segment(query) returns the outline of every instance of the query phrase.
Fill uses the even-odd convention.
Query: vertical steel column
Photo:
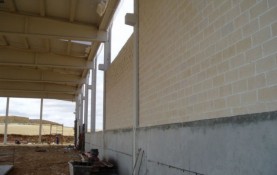
[[[84,106],[83,99],[85,98],[83,97],[84,91],[84,86],[82,86],[82,89],[80,99],[80,133],[83,133],[83,120]]]
[[[133,146],[132,150],[133,160],[133,168],[135,171],[135,167],[137,158],[137,129],[139,126],[139,0],[134,0],[134,12],[133,14],[127,13],[125,17],[125,24],[129,25],[134,27],[134,40],[133,59]],[[137,174],[135,173],[137,172],[133,171],[133,175]]]
[[[4,144],[7,144],[7,137],[8,123],[9,108],[9,97],[7,97],[6,105],[6,109],[5,124],[4,139]]]
[[[89,72],[86,79],[85,90],[85,102],[84,117],[84,122],[85,126],[84,130],[85,128],[85,133],[87,133],[88,129],[88,101],[89,103],[88,99],[89,93],[89,89],[88,85],[89,87],[89,81],[88,83],[89,77]]]
[[[96,83],[97,69],[96,65],[97,61],[97,57],[95,57],[93,64],[91,80],[91,133],[95,132],[96,130],[95,124],[96,122]]]
[[[108,39],[104,44],[104,65],[99,65],[99,69],[104,71],[103,89],[104,94],[103,95],[103,124],[102,139],[103,157],[105,156],[105,139],[106,121],[106,72],[111,62],[111,26],[108,30]]]
[[[76,109],[75,113],[76,121],[76,143],[79,143],[79,135],[80,131],[79,128],[80,130],[79,123],[79,113],[80,115],[79,110],[79,97],[77,97],[76,100],[76,105],[75,109]]]
[[[135,168],[136,161],[137,157],[137,129],[139,125],[139,4],[139,0],[134,0],[134,14],[135,18],[134,33],[134,46],[133,69],[133,110],[133,154],[133,168]]]
[[[40,118],[39,133],[39,138],[38,142],[41,143],[42,139],[41,141],[42,126],[42,122],[43,110],[43,98],[41,98],[40,109]]]

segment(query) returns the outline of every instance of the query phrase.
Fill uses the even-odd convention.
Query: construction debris
[[[69,166],[70,175],[113,175],[117,175],[117,170],[114,165],[108,162],[104,161],[100,161],[99,157],[98,159],[98,154],[99,154],[97,149],[92,149],[91,152],[88,152],[80,154],[81,158],[82,156],[82,161],[72,161],[68,162]]]

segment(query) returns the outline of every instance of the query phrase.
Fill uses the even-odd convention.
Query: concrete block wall
[[[139,67],[140,81],[140,126],[149,126],[231,116],[277,110],[277,13],[277,0],[176,0],[172,1],[164,0],[139,0],[139,45],[140,63]]]
[[[133,53],[133,36],[131,36],[116,58],[112,63],[107,71],[106,76],[106,129],[110,129],[125,128],[132,127],[132,111],[133,107],[132,103],[133,77],[132,65]]]

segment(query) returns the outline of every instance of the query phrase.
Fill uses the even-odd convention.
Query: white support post
[[[136,131],[139,126],[139,29],[139,12],[138,8],[139,4],[139,0],[134,0],[134,14],[126,14],[125,19],[125,24],[129,25],[134,26],[134,48],[133,53],[134,51],[133,58],[133,110],[133,154],[133,168],[135,168],[136,161],[137,157],[137,135]],[[133,175],[137,172],[134,171]]]
[[[137,158],[137,133],[137,129],[139,125],[139,29],[139,23],[138,16],[139,18],[138,4],[138,0],[134,0],[134,14],[136,17],[136,22],[134,28],[134,47],[133,70],[133,110],[133,136],[133,168],[135,169],[136,162]],[[137,173],[135,172],[134,172],[134,175]]]
[[[104,94],[103,95],[103,124],[102,139],[103,157],[104,159],[105,155],[105,139],[106,121],[106,72],[111,62],[111,26],[108,31],[108,42],[107,40],[104,44],[104,65],[99,65],[99,69],[102,70],[104,70],[103,90]]]
[[[88,102],[89,90],[89,86],[88,88],[89,84],[89,72],[86,79],[85,90],[85,103],[84,116],[85,132],[86,134],[88,131],[88,106],[89,104],[88,105],[89,100]]]
[[[39,143],[41,143],[42,139],[41,140],[42,128],[42,123],[43,109],[43,98],[41,98],[40,109],[40,118],[39,133],[39,141],[38,139]]]
[[[91,82],[91,133],[95,132],[96,130],[96,123],[95,125],[96,121],[96,85],[97,69],[96,65],[97,61],[97,56],[94,60],[93,69],[92,67],[91,73],[92,71]]]
[[[76,143],[80,142],[79,141],[79,135],[80,131],[79,128],[80,130],[79,123],[79,99],[77,96],[76,101],[76,108],[75,106],[76,110],[75,112],[76,122]]]
[[[5,124],[4,139],[4,144],[7,144],[7,136],[8,126],[8,122],[9,108],[9,97],[7,97],[6,105],[6,109]]]
[[[81,129],[80,133],[83,133],[83,117],[84,109],[84,105],[83,100],[84,102],[83,98],[84,100],[83,96],[84,92],[83,91],[84,87],[82,87],[82,90],[80,98],[80,129]]]

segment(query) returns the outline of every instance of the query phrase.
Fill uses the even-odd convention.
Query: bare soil
[[[22,144],[34,143],[38,143],[38,140],[39,136],[37,135],[26,135],[12,134],[8,134],[8,143],[15,143],[15,140],[19,140],[21,143]],[[61,144],[73,144],[74,142],[74,136],[66,136],[58,135],[59,139]],[[56,135],[42,135],[42,143],[49,144],[55,143],[56,141]],[[0,134],[0,141],[3,141],[3,134]]]
[[[15,145],[11,146],[0,146],[0,162],[7,161],[7,157],[3,156],[1,161],[1,154],[10,153],[13,155],[10,161],[14,162],[14,166],[13,170],[8,175],[69,175],[69,169],[68,162],[71,160],[80,161],[79,151],[68,149],[64,146],[40,146]]]

